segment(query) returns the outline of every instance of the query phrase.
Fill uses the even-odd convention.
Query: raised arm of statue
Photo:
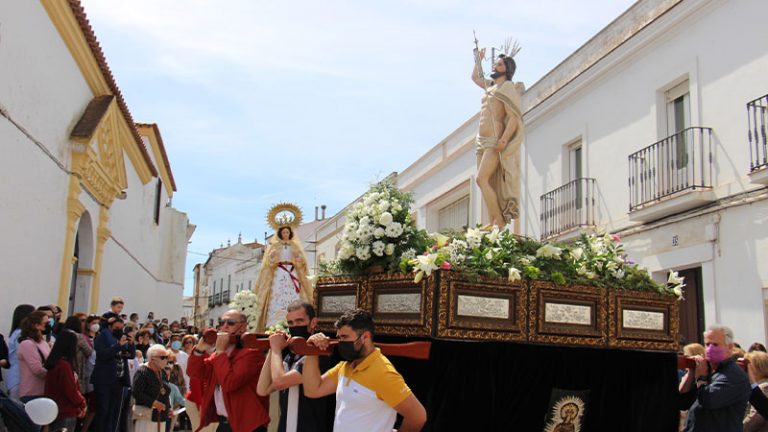
[[[473,82],[481,88],[485,89],[493,83],[488,81],[487,81],[483,75],[481,63],[485,58],[485,47],[475,51],[475,60],[473,68],[471,77]]]

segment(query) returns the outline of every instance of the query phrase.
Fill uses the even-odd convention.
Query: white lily
[[[493,244],[497,243],[500,235],[500,231],[498,227],[494,226],[492,231],[491,232],[487,234],[487,237],[492,244]]]
[[[536,255],[538,257],[543,257],[550,258],[559,259],[562,253],[562,249],[557,247],[550,244],[545,244],[537,250]]]
[[[521,272],[517,269],[513,267],[510,267],[509,270],[508,280],[512,282],[519,280],[521,280]]]
[[[579,247],[577,247],[570,251],[572,257],[576,260],[580,260],[582,257],[584,252],[583,248]]]
[[[670,271],[669,273],[668,280],[668,284],[673,285],[679,285],[683,284],[684,280],[684,277],[680,277],[676,271]]]

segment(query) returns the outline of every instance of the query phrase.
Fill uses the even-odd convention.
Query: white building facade
[[[254,290],[262,264],[264,245],[257,242],[243,244],[240,237],[237,243],[216,249],[211,252],[208,259],[202,266],[196,284],[199,288],[206,305],[202,308],[201,319],[196,324],[204,328],[217,325],[221,315],[229,309],[229,305],[237,292],[244,290]]]
[[[525,99],[526,139],[523,160],[523,235],[566,240],[575,228],[597,228],[621,234],[629,255],[663,281],[669,269],[679,271],[687,278],[686,300],[681,303],[681,331],[687,340],[696,340],[708,324],[721,323],[732,326],[740,343],[765,342],[766,328],[764,299],[768,297],[768,244],[765,142],[768,45],[764,44],[768,31],[759,25],[761,15],[768,13],[768,4],[760,1],[640,1],[528,90]]]
[[[537,239],[572,240],[581,230],[620,233],[630,255],[661,281],[670,269],[681,272],[688,284],[685,301],[681,302],[681,334],[689,341],[697,340],[706,326],[717,322],[732,326],[743,345],[766,340],[766,301],[768,294],[768,162],[766,155],[766,129],[768,125],[768,45],[764,44],[768,31],[759,21],[768,11],[768,4],[759,0],[640,0],[526,91],[522,99],[526,132],[521,161],[521,219],[513,228],[516,233]],[[476,114],[396,176],[398,187],[414,193],[417,225],[430,231],[457,229],[487,220],[479,189],[475,184],[476,164],[474,141],[479,121]],[[318,255],[326,258],[335,256],[345,216],[338,213],[317,228]]]
[[[135,125],[80,5],[75,2],[53,0],[31,1],[14,0],[0,3],[0,16],[9,17],[0,28],[0,82],[8,84],[0,87],[0,139],[5,156],[0,159],[3,180],[0,184],[0,226],[4,246],[2,273],[4,284],[0,316],[9,321],[16,304],[59,304],[67,315],[79,311],[95,313],[107,310],[112,296],[124,297],[127,312],[137,312],[142,316],[152,309],[157,316],[180,317],[187,242],[194,230],[186,215],[170,206],[176,186],[157,125]]]

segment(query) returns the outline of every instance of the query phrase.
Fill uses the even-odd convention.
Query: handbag
[[[134,404],[132,410],[132,416],[134,420],[151,420],[153,409],[149,407],[147,407],[140,405]]]

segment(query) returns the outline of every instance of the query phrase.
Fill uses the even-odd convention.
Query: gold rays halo
[[[267,223],[276,231],[281,227],[288,226],[295,230],[301,223],[303,218],[303,214],[300,208],[295,204],[287,202],[282,202],[272,206],[267,215]],[[290,216],[285,213],[290,213]]]

